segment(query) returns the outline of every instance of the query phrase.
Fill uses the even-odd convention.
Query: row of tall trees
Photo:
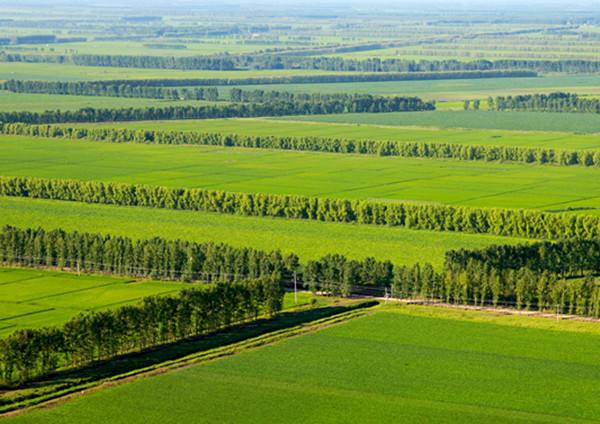
[[[588,73],[600,72],[600,61],[581,59],[543,60],[527,59],[515,59],[463,61],[452,59],[428,60],[409,60],[397,58],[383,59],[379,58],[355,59],[336,56],[302,56],[281,52],[277,54],[256,54],[234,55],[223,54],[215,55],[178,57],[170,56],[110,55],[88,54],[62,55],[50,55],[7,53],[0,54],[0,61],[8,62],[53,63],[67,63],[82,66],[98,66],[132,68],[174,69],[195,70],[280,69],[305,69],[329,71],[362,72],[401,72],[405,73],[418,72],[451,72],[505,70],[529,70],[541,72]]]
[[[249,248],[239,248],[219,243],[198,243],[181,240],[168,240],[156,237],[149,239],[134,240],[126,237],[55,230],[49,231],[42,229],[23,229],[7,226],[0,233],[0,262],[28,266],[38,266],[64,268],[88,272],[96,272],[141,278],[183,281],[232,281],[236,279],[266,277],[276,273],[287,276],[296,270],[298,259],[295,255],[283,255],[278,251],[267,252]]]
[[[19,112],[0,112],[0,123],[12,123],[19,122],[33,124],[62,123],[71,122],[91,122],[153,120],[208,119],[221,118],[300,115],[336,114],[350,112],[413,111],[435,110],[433,103],[423,101],[415,97],[384,97],[370,98],[366,96],[343,99],[336,99],[318,102],[306,101],[281,101],[269,103],[242,103],[213,105],[195,105],[163,107],[111,109],[99,108],[87,108],[71,111],[46,111],[41,113],[25,111]]]
[[[128,353],[142,351],[149,348],[213,332],[240,322],[254,320],[263,314],[274,315],[282,308],[283,292],[279,277],[275,274],[267,278],[209,285],[200,289],[185,289],[175,296],[157,296],[147,297],[137,304],[99,312],[82,313],[68,321],[61,327],[18,330],[0,341],[0,382],[7,384],[22,383],[48,374],[59,369],[70,369],[82,367],[99,360],[106,360]]]
[[[594,239],[600,237],[600,217],[584,214],[549,213],[536,210],[477,208],[441,205],[309,197],[305,196],[256,193],[240,193],[192,188],[175,188],[106,182],[46,179],[23,177],[0,177],[0,195],[119,205],[216,212],[248,216],[263,216],[335,222],[398,226],[416,229],[478,233],[553,240],[568,238]]]
[[[451,72],[423,72],[401,73],[367,73],[345,74],[305,75],[272,76],[240,78],[184,78],[116,80],[84,81],[60,82],[42,82],[34,81],[28,82],[25,86],[42,86],[49,90],[60,91],[65,89],[63,85],[67,84],[71,92],[83,92],[90,86],[98,87],[97,90],[111,90],[107,87],[118,87],[122,86],[137,87],[182,87],[215,86],[258,85],[279,84],[299,84],[322,83],[355,82],[400,81],[425,80],[468,79],[524,77],[536,77],[538,73],[531,71],[517,71],[505,70],[503,71],[473,71]]]
[[[558,150],[550,148],[535,148],[512,146],[473,145],[427,142],[386,141],[363,139],[357,140],[333,137],[303,136],[262,136],[216,133],[206,133],[190,131],[152,130],[134,130],[122,128],[89,128],[47,124],[35,125],[20,123],[0,124],[0,134],[99,141],[117,143],[174,144],[207,145],[233,147],[258,148],[339,153],[350,153],[389,156],[446,159],[519,162],[532,164],[570,166],[576,165],[600,167],[600,151],[587,150],[581,151]]]
[[[150,86],[123,83],[111,85],[103,83],[89,82],[32,81],[26,80],[7,80],[0,84],[0,89],[16,93],[32,93],[66,95],[87,96],[101,96],[135,98],[146,98],[180,100],[199,100],[216,101],[220,100],[218,88],[214,87],[172,87]]]
[[[490,109],[499,111],[512,110],[541,111],[560,112],[600,113],[600,99],[594,98],[580,98],[577,94],[561,92],[554,92],[556,93],[509,96],[499,96],[494,99],[490,98],[488,102]]]

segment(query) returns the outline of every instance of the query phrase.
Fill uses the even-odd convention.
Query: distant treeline
[[[469,145],[445,143],[423,142],[385,141],[363,139],[356,140],[343,138],[307,136],[262,136],[163,130],[139,130],[120,128],[91,128],[51,125],[34,125],[19,123],[12,124],[0,124],[0,134],[97,141],[119,143],[168,144],[180,144],[273,149],[338,153],[349,153],[373,155],[423,158],[520,162],[530,164],[570,166],[600,166],[600,151],[577,151],[557,150],[549,148],[533,148],[513,146]]]
[[[132,68],[200,70],[283,69],[303,69],[348,72],[425,72],[523,70],[542,72],[592,73],[600,71],[600,61],[577,59],[549,60],[517,59],[462,61],[453,59],[429,60],[382,59],[378,58],[360,59],[353,59],[341,57],[287,55],[282,52],[278,54],[216,55],[179,57],[167,56],[115,55],[80,54],[70,55],[44,55],[5,53],[0,54],[0,61],[9,62],[26,62],[67,63],[82,66],[98,66]]]
[[[0,89],[16,93],[32,93],[65,95],[86,96],[100,96],[134,98],[146,98],[180,100],[178,99],[217,101],[219,100],[219,90],[215,87],[197,87],[193,88],[165,87],[159,87],[125,84],[126,83],[113,85],[101,84],[94,82],[72,82],[8,80],[0,84]]]
[[[600,113],[600,99],[596,98],[581,98],[577,94],[561,92],[546,94],[518,95],[514,96],[499,96],[494,99],[490,97],[488,100],[489,109],[498,111],[513,110],[538,111],[561,112]]]
[[[219,91],[217,87],[201,88],[153,87],[130,85],[107,85],[90,82],[84,83],[10,80],[0,84],[0,89],[6,90],[17,93],[36,93],[68,95],[131,97],[217,101],[220,100]],[[349,112],[361,111],[366,112],[384,112],[410,110],[418,110],[421,106],[422,101],[415,97],[397,97],[362,94],[334,93],[325,94],[313,93],[296,93],[281,91],[247,90],[231,88],[228,100],[238,103],[299,103],[322,104],[336,102],[342,102]],[[427,108],[434,109],[434,104],[427,102]]]
[[[347,223],[395,226],[417,229],[492,234],[496,235],[554,240],[568,238],[594,239],[600,237],[600,217],[591,215],[549,213],[536,210],[477,208],[387,201],[355,200],[288,195],[240,193],[192,188],[174,188],[105,182],[47,179],[20,177],[0,177],[0,195],[104,204],[161,208],[179,210],[206,211],[246,216],[273,217]]]
[[[195,105],[160,107],[108,109],[102,108],[87,108],[71,111],[46,111],[41,113],[24,111],[20,112],[0,112],[0,123],[14,123],[19,122],[33,124],[40,124],[78,122],[105,122],[151,120],[209,119],[295,115],[308,115],[335,114],[353,112],[390,112],[435,110],[435,105],[415,97],[377,97],[366,95],[362,95],[316,102],[310,101],[296,101],[292,102],[282,101],[267,103],[245,103],[214,105]]]

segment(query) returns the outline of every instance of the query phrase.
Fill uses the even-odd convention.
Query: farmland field
[[[61,228],[72,231],[100,232],[137,238],[147,238],[159,236],[169,239],[185,239],[222,242],[242,247],[249,246],[264,250],[280,249],[284,252],[295,253],[304,261],[321,257],[333,252],[359,259],[370,256],[410,265],[426,259],[440,269],[445,251],[460,248],[479,248],[492,244],[516,243],[524,241],[514,238],[393,228],[296,220],[243,217],[209,213],[95,205],[67,202],[0,197],[0,226],[5,225],[43,227],[48,229]]]
[[[591,0],[514,1],[452,0],[369,2],[364,0],[315,2],[234,1],[0,0],[0,383],[0,421],[14,424],[377,423],[600,423],[600,2]]]
[[[25,80],[64,81],[72,81],[140,79],[170,78],[174,79],[191,78],[228,78],[271,77],[297,75],[322,74],[337,74],[341,72],[332,72],[317,70],[262,70],[240,71],[221,71],[203,70],[199,71],[189,70],[151,69],[80,66],[65,64],[57,64],[45,63],[41,64],[21,63],[0,63],[0,80],[20,79]]]
[[[595,324],[527,319],[417,307],[389,307],[371,314],[336,326],[228,358],[101,390],[51,409],[35,411],[6,421],[10,423],[73,422],[172,422],[172,411],[177,410],[178,419],[199,422],[281,422],[282,404],[294,411],[286,422],[366,422],[419,421],[423,415],[436,422],[592,422],[600,419],[598,359],[596,352],[600,335]],[[152,403],[134,411],[127,406],[150,398]]]
[[[490,96],[530,93],[547,93],[555,91],[567,91],[582,94],[600,94],[598,86],[600,75],[545,75],[535,78],[465,79],[434,81],[406,81],[384,82],[341,83],[329,84],[287,84],[283,86],[272,85],[238,86],[245,89],[281,90],[299,92],[335,93],[341,92],[387,95],[411,95],[439,101],[461,101],[467,99],[486,99]]]
[[[201,285],[188,283],[151,281],[89,275],[63,272],[9,268],[0,268],[0,338],[16,330],[62,324],[79,313],[104,310],[138,302],[144,297],[159,295],[172,295],[184,288],[201,287]],[[298,296],[298,304],[294,303],[293,294],[286,295],[284,308],[291,308],[295,306],[306,305],[315,296],[302,291]]]
[[[302,118],[295,116],[282,119],[261,118],[153,121],[122,122],[95,124],[78,124],[85,127],[145,129],[184,131],[215,132],[227,134],[257,135],[266,136],[309,136],[356,139],[393,140],[404,142],[423,142],[474,145],[499,145],[564,149],[600,149],[600,142],[596,134],[585,134],[568,132],[564,129],[560,132],[540,131],[522,131],[498,129],[470,129],[423,127],[412,125],[384,125],[320,122],[313,117]],[[477,118],[485,114],[469,115],[464,118]],[[552,117],[553,114],[543,114],[542,118]],[[416,113],[409,118],[421,119]],[[430,119],[437,120],[435,115]]]
[[[42,112],[48,110],[75,110],[88,107],[97,108],[138,108],[151,106],[158,107],[192,105],[207,104],[207,102],[195,101],[191,101],[152,99],[134,98],[112,97],[90,96],[76,96],[21,93],[17,94],[6,91],[0,91],[0,111],[21,111]]]
[[[0,165],[4,176],[23,176],[107,181],[179,187],[195,187],[244,192],[259,192],[359,199],[382,199],[441,203],[455,205],[487,207],[531,208],[555,211],[570,208],[584,208],[595,214],[600,206],[600,198],[596,195],[600,182],[596,176],[597,170],[593,168],[542,166],[461,161],[402,158],[219,147],[122,144],[60,140],[33,139],[4,136],[0,142]]]
[[[349,114],[318,116],[296,116],[288,118],[276,118],[300,121],[343,123],[395,126],[411,126],[441,128],[499,129],[510,130],[535,131],[558,131],[588,133],[600,133],[600,115],[594,114],[577,114],[542,112],[499,112],[477,111],[446,112],[436,111],[436,112],[361,114]]]

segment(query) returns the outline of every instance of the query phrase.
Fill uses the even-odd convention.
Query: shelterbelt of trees
[[[453,72],[424,72],[402,73],[364,73],[342,74],[274,76],[239,78],[211,78],[177,79],[173,78],[163,79],[139,79],[117,80],[81,81],[62,82],[58,81],[21,81],[21,83],[7,82],[2,83],[3,90],[13,86],[13,90],[41,87],[51,93],[54,92],[69,91],[69,94],[90,90],[89,86],[101,91],[110,90],[114,87],[127,86],[131,89],[135,87],[182,87],[250,85],[324,83],[397,81],[464,79],[502,78],[525,77],[537,77],[538,73],[531,71],[506,71],[475,71]]]
[[[498,111],[513,110],[538,111],[561,112],[600,113],[600,99],[596,98],[582,98],[573,93],[557,92],[548,94],[538,94],[507,96],[500,96],[488,99],[488,105],[489,109]]]
[[[318,101],[280,101],[269,103],[243,103],[212,105],[135,108],[110,109],[98,108],[85,108],[73,111],[46,111],[41,113],[33,112],[0,112],[0,123],[9,123],[20,122],[33,124],[79,122],[91,122],[153,120],[205,119],[222,118],[298,115],[314,115],[359,112],[377,113],[382,112],[402,112],[435,110],[435,105],[431,102],[425,102],[416,97],[375,97],[367,95],[363,96],[352,96],[346,99],[337,99]]]
[[[545,60],[525,59],[479,60],[467,62],[453,59],[431,60],[422,60],[418,61],[392,58],[388,59],[375,58],[359,59],[325,56],[301,56],[280,52],[279,54],[216,55],[179,57],[167,56],[116,55],[77,54],[73,55],[48,55],[9,53],[0,53],[0,61],[7,62],[47,63],[70,64],[82,66],[166,69],[197,70],[215,70],[220,71],[250,69],[306,69],[330,71],[361,72],[435,72],[458,71],[511,70],[517,69],[544,72],[569,72],[588,73],[600,71],[600,61],[579,59]]]
[[[0,382],[7,384],[22,383],[41,377],[59,369],[66,370],[84,367],[98,360],[107,360],[126,354],[210,333],[241,322],[251,321],[264,314],[273,315],[281,309],[284,293],[275,275],[274,278],[226,283],[217,283],[201,289],[184,289],[177,296],[163,297],[146,297],[138,304],[105,311],[80,314],[61,326],[19,330],[0,341]]]
[[[522,309],[548,310],[595,317],[600,317],[600,287],[592,276],[600,270],[600,240],[572,240],[515,246],[494,246],[474,251],[448,251],[443,271],[437,272],[431,265],[395,266],[388,261],[379,262],[371,258],[360,262],[333,253],[305,265],[295,264],[307,289],[343,296],[362,291],[354,283],[365,278],[368,283],[390,290],[393,297],[438,299],[454,303],[497,306],[506,304]],[[274,315],[282,306],[283,275],[275,271],[271,276],[252,280],[221,281],[200,290],[185,290],[175,297],[148,297],[138,305],[80,315],[60,327],[17,331],[0,342],[0,380],[5,384],[22,383],[61,368],[77,368],[100,359],[110,359],[119,355],[211,332],[239,322],[252,320],[262,314]],[[136,242],[123,238],[82,233],[5,227],[0,234],[0,262],[20,265],[60,267],[81,263],[84,270],[108,272],[120,269],[109,265],[136,260],[134,255],[120,254],[114,240],[130,244],[141,243],[147,247],[140,252],[143,269],[174,266],[175,262],[165,264],[165,250],[158,256],[152,251],[168,244],[180,248],[173,257],[182,264],[180,270],[193,269],[199,252],[189,252],[192,242],[153,239]],[[99,260],[109,268],[98,267]]]
[[[419,204],[403,202],[340,199],[336,198],[322,198],[292,195],[240,193],[192,188],[174,188],[105,182],[47,179],[23,177],[0,177],[0,195],[128,206],[150,207],[180,210],[206,211],[247,216],[263,216],[333,222],[397,226],[415,229],[477,233],[541,239],[553,239],[576,238],[589,239],[600,238],[600,217],[589,215],[550,213],[535,210],[458,207],[446,205]]]
[[[0,134],[12,135],[119,143],[207,145],[214,146],[273,149],[322,152],[422,158],[519,162],[531,164],[569,166],[600,166],[600,150],[571,151],[548,148],[534,148],[513,146],[469,145],[447,143],[388,141],[361,139],[357,140],[340,138],[309,136],[298,137],[282,136],[261,136],[215,133],[204,133],[192,131],[150,130],[139,130],[108,128],[87,128],[44,124],[36,125],[19,123],[7,124],[0,124]]]

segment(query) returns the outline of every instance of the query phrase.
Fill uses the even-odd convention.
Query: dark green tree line
[[[218,283],[199,289],[185,289],[175,296],[159,296],[147,297],[137,304],[99,312],[82,313],[68,321],[61,327],[18,330],[0,341],[0,382],[6,384],[23,383],[48,374],[59,369],[70,369],[83,367],[95,361],[112,359],[118,356],[209,333],[241,322],[254,320],[261,315],[274,315],[280,310],[283,302],[283,292],[279,277],[275,274],[267,278],[226,283]]]
[[[167,107],[132,108],[115,109],[87,108],[71,111],[46,111],[41,113],[24,111],[20,112],[0,112],[0,123],[14,123],[19,122],[31,124],[40,124],[78,122],[103,122],[153,120],[169,120],[202,119],[271,116],[336,114],[351,112],[408,111],[422,111],[435,109],[434,103],[426,102],[416,98],[391,97],[393,98],[381,98],[374,101],[369,101],[362,98],[337,99],[318,102],[305,101],[262,103],[247,103],[175,106]],[[374,103],[386,109],[382,110],[374,109]]]
[[[491,109],[499,111],[512,110],[537,111],[560,112],[600,113],[600,99],[594,98],[580,98],[577,94],[560,92],[545,94],[520,95],[512,96],[499,96],[489,102]]]

